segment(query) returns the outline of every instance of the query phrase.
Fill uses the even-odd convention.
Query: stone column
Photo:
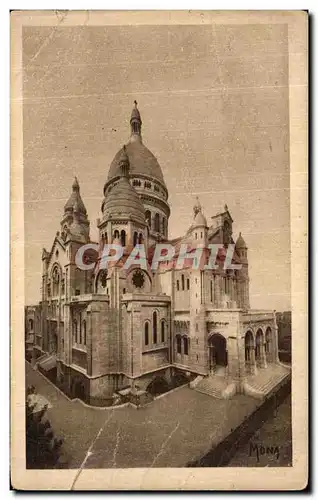
[[[240,371],[239,349],[237,344],[238,340],[236,337],[232,336],[233,337],[228,337],[227,344],[227,360],[226,375],[230,380],[238,382],[240,377],[239,369]]]
[[[180,355],[181,361],[182,366],[184,363],[184,343],[183,338],[185,337],[181,336],[181,351]]]
[[[260,367],[263,368],[267,368],[266,354],[265,351],[265,344],[263,341],[260,345]]]
[[[256,347],[252,346],[248,349],[250,349],[250,374],[256,374],[257,372],[255,356],[255,348]]]
[[[86,336],[87,356],[87,371],[88,375],[92,375],[92,320],[91,309],[91,305],[89,305],[87,309],[86,322]]]
[[[273,362],[279,363],[278,343],[278,328],[275,319],[275,325],[273,329],[272,330],[271,353],[272,351],[271,357]]]
[[[216,274],[215,277],[215,299],[214,304],[215,302],[216,307],[220,307],[221,301],[221,276],[218,274]]]
[[[100,308],[99,304],[95,302],[90,304],[87,309],[87,314],[90,315],[89,325],[90,325],[87,342],[87,370],[90,365],[91,375],[100,375],[101,371],[101,360],[103,363],[103,352],[102,345],[105,341],[100,337],[99,333],[101,329],[100,320]],[[93,335],[95,332],[95,336]]]
[[[215,354],[214,348],[211,344],[209,347],[209,364],[210,362],[209,368],[209,372],[212,374],[214,374],[216,369]]]
[[[126,235],[126,247],[134,245],[133,244],[133,234],[132,225],[131,221],[128,221],[128,223]],[[138,240],[137,238],[137,242],[138,244]]]
[[[132,376],[136,377],[141,375],[142,365],[142,345],[140,340],[140,336],[139,332],[142,331],[141,306],[140,302],[133,303],[132,314],[131,342],[132,369],[133,371]],[[160,326],[159,317],[157,317],[157,341],[160,340]],[[151,336],[153,331],[150,331]]]
[[[229,278],[229,292],[230,300],[232,303],[234,299],[233,298],[233,279],[232,274]]]

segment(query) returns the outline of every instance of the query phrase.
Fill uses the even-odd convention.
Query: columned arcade
[[[266,327],[265,336],[262,328],[258,328],[255,335],[251,330],[247,330],[244,340],[245,354],[245,374],[248,375],[255,374],[258,369],[266,368],[269,363],[275,362],[275,347],[273,341],[273,335],[271,327]]]

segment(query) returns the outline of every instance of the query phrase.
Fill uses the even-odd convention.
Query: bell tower
[[[80,194],[80,186],[77,178],[75,176],[72,186],[72,192],[67,202],[64,207],[64,213],[61,222],[61,236],[64,241],[66,240],[67,234],[71,232],[75,224],[78,233],[79,228],[84,238],[89,241],[90,222],[88,221],[87,211]]]

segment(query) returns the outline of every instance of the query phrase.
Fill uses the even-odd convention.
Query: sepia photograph
[[[52,472],[56,489],[213,489],[212,477],[224,477],[221,489],[233,489],[240,474],[262,474],[262,489],[283,488],[278,482],[298,471],[299,485],[306,483],[307,334],[306,327],[306,261],[306,179],[307,17],[305,12],[250,13],[176,12],[122,12],[22,11],[12,18],[12,99],[13,143],[12,194],[14,223],[12,232],[13,292],[12,358],[15,392],[12,403],[12,421],[18,420],[17,400],[23,409],[17,430],[13,424],[13,460],[16,478],[22,470],[34,480],[22,482],[22,489],[47,489],[44,479]],[[118,471],[133,478],[105,487],[98,470]],[[167,474],[187,473],[205,476],[195,486],[184,477],[177,486],[168,484]],[[149,469],[158,469],[161,485],[137,479],[138,469],[145,475]],[[259,488],[255,479],[244,483],[246,489]],[[299,116],[295,115],[292,100],[296,93]],[[295,121],[302,133],[294,132]]]

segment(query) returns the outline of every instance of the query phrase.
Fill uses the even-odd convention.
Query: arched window
[[[135,247],[137,243],[138,237],[138,233],[136,232],[134,232],[133,237],[133,246]]]
[[[181,276],[182,288],[183,291],[185,288],[185,279],[183,273]]]
[[[86,335],[87,337],[86,326],[86,320],[83,320],[83,343],[85,346],[87,342],[87,338]]]
[[[179,281],[178,279],[176,284],[177,286],[177,291],[179,291],[180,285],[179,286]]]
[[[34,325],[33,319],[29,319],[29,330],[32,331],[33,331]]]
[[[164,216],[162,219],[162,234],[165,235],[166,233],[166,220]]]
[[[146,322],[144,328],[144,341],[146,346],[150,345],[149,344],[149,324],[150,323]]]
[[[75,318],[73,321],[73,343],[76,343],[77,341],[77,321]]]
[[[157,342],[157,313],[155,310],[153,313],[153,343],[156,344]]]
[[[138,242],[140,244],[144,243],[143,242],[143,237],[142,233],[139,233]]]
[[[79,328],[79,336],[78,343],[81,344],[82,344],[82,328],[83,326],[81,322],[80,321]]]
[[[184,337],[183,339],[184,343],[184,354],[187,355],[188,355],[189,351],[189,341],[188,337]]]
[[[114,232],[114,239],[119,239],[119,232],[120,231],[116,230]]]
[[[155,216],[154,226],[155,226],[154,228],[155,232],[160,232],[160,217],[158,213],[156,213]]]
[[[163,319],[161,322],[161,341],[162,343],[165,342],[165,322]]]
[[[188,277],[187,279],[187,290],[191,289],[190,288],[190,281]]]
[[[177,343],[176,341],[177,345],[177,353],[180,354],[181,354],[181,336],[179,335],[177,335],[176,339]]]
[[[60,276],[60,273],[58,267],[55,266],[52,273],[53,289],[53,297],[59,295]]]
[[[148,209],[145,213],[146,222],[148,223],[150,230],[151,228],[151,213]]]
[[[126,245],[126,234],[125,230],[122,230],[121,233],[121,244],[124,248]]]

